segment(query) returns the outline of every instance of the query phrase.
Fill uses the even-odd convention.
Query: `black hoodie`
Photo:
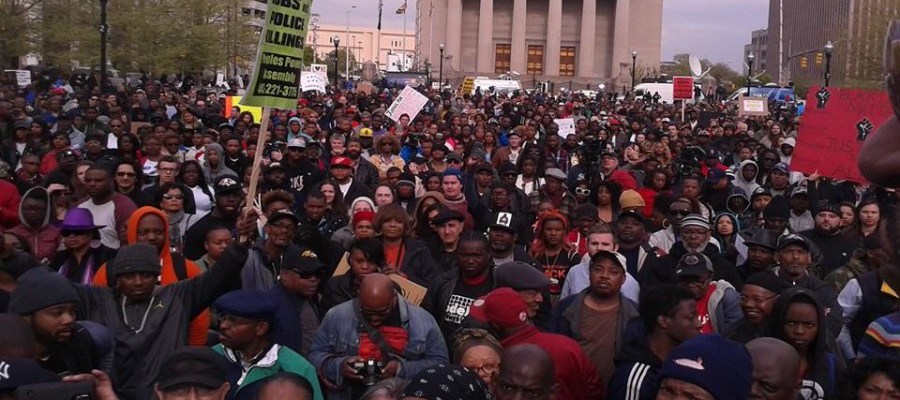
[[[825,311],[816,293],[808,289],[800,287],[794,287],[782,293],[775,304],[769,320],[768,336],[790,343],[785,333],[785,320],[787,311],[790,305],[797,303],[805,303],[814,305],[817,310],[818,320],[818,330],[815,338],[808,348],[808,354],[803,354],[808,363],[808,368],[803,373],[801,390],[810,392],[813,396],[806,398],[831,399],[836,395],[835,383],[844,371],[845,365],[841,357],[836,343],[824,328]]]
[[[612,399],[618,399],[651,400],[655,399],[659,388],[659,372],[662,362],[650,349],[643,324],[637,319],[629,323],[626,329],[626,340],[615,360],[615,371],[609,382],[607,398]]]

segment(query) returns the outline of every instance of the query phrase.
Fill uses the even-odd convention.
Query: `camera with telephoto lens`
[[[381,361],[377,361],[372,359],[368,359],[363,361],[354,362],[352,367],[358,375],[362,376],[364,385],[367,386],[374,386],[380,379],[384,365]]]

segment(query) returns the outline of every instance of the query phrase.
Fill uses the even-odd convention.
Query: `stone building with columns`
[[[418,25],[416,30],[419,61],[429,60],[435,79],[438,73],[441,44],[444,56],[443,75],[454,84],[466,76],[494,76],[511,71],[517,72],[525,88],[532,81],[549,81],[559,84],[575,84],[582,88],[603,82],[620,86],[629,84],[631,78],[632,52],[637,52],[636,67],[647,74],[659,69],[661,54],[662,18],[663,0],[417,0]]]

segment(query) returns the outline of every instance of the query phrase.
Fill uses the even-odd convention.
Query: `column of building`
[[[481,0],[480,5],[477,47],[477,72],[482,73],[494,73],[493,58],[494,54],[493,43],[493,0]]]
[[[562,0],[550,0],[549,5],[545,55],[544,70],[544,75],[555,76],[559,76],[561,37],[562,11]]]
[[[527,50],[525,38],[526,34],[526,13],[527,11],[526,0],[514,0],[513,7],[512,30],[511,36],[512,40],[510,51],[510,62],[511,70],[518,72],[521,74],[525,74],[527,70]]]
[[[461,53],[462,12],[462,0],[448,0],[447,16],[446,51],[445,55],[451,57],[449,65],[453,71],[460,71]]]
[[[595,76],[594,67],[594,46],[596,27],[596,0],[583,0],[581,27],[579,47],[577,56],[579,61],[576,67],[576,75],[588,77]]]

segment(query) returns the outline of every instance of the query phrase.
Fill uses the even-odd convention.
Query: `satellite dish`
[[[692,75],[696,78],[700,77],[702,74],[702,66],[700,60],[697,56],[693,54],[689,56],[689,64],[691,71]]]

